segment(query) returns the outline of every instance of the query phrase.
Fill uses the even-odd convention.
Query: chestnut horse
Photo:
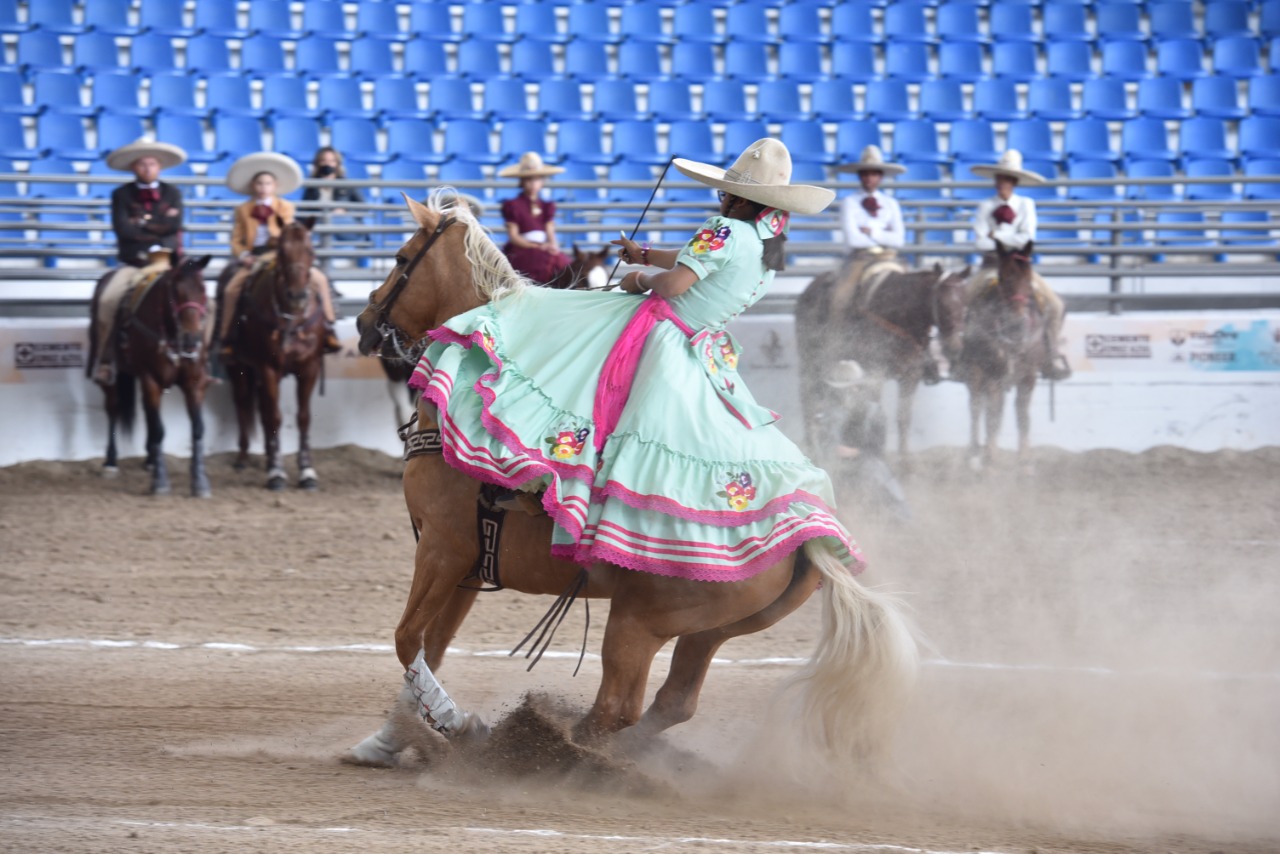
[[[820,585],[824,602],[822,638],[815,656],[793,680],[794,715],[786,723],[813,735],[842,758],[880,745],[914,676],[917,652],[913,639],[891,598],[862,586],[826,547],[812,543],[748,580],[718,583],[686,580],[598,564],[588,570],[580,596],[612,599],[602,650],[603,678],[592,708],[574,730],[583,741],[598,740],[632,725],[641,736],[655,734],[692,717],[714,653],[730,638],[765,629],[798,608]],[[394,268],[357,319],[362,353],[421,353],[428,332],[452,317],[493,299],[516,298],[525,284],[466,210],[445,207],[433,196],[426,205],[405,198],[420,229],[399,251]],[[409,597],[394,637],[397,655],[409,682],[401,696],[427,721],[422,692],[412,688],[424,676],[430,680],[475,599],[476,590],[463,584],[477,560],[476,506],[480,485],[436,454],[411,457],[406,464],[403,487],[410,516],[420,535]],[[551,518],[509,511],[498,550],[504,587],[526,594],[560,595],[582,579],[582,567],[550,556]],[[390,722],[347,754],[348,761],[387,766],[408,742],[404,733]],[[642,708],[650,669],[655,654],[671,639],[677,639],[668,676],[647,711]],[[436,407],[425,397],[418,402],[418,426],[440,428]],[[458,729],[435,724],[447,737],[482,730],[474,716],[462,714]]]
[[[898,382],[897,418],[898,454],[907,455],[914,396],[931,360],[928,351],[931,330],[937,329],[945,355],[953,362],[959,352],[959,340],[964,310],[964,286],[970,268],[944,275],[940,266],[930,268],[888,275],[866,299],[836,299],[836,290],[854,284],[840,281],[838,270],[817,276],[798,299],[795,320],[800,369],[800,390],[805,419],[806,441],[810,451],[820,459],[840,428],[840,398],[822,381],[834,365],[843,360],[855,360],[871,376]],[[868,388],[878,398],[879,384]]]
[[[285,225],[280,233],[274,259],[267,259],[243,286],[237,306],[225,307],[236,314],[230,337],[233,356],[226,363],[237,413],[239,432],[239,453],[234,466],[238,471],[246,467],[255,403],[259,410],[263,430],[268,489],[279,490],[286,486],[286,474],[282,463],[279,436],[282,419],[279,400],[282,378],[291,374],[297,379],[297,411],[299,487],[310,490],[318,487],[318,475],[313,467],[309,440],[311,395],[321,375],[324,355],[324,309],[308,287],[315,258],[309,227],[300,221]]]
[[[1007,249],[997,242],[996,283],[972,298],[967,309],[959,371],[969,389],[971,424],[969,463],[975,471],[990,462],[997,445],[1003,417],[1005,395],[1009,388],[1016,388],[1015,404],[1018,430],[1018,454],[1024,463],[1029,444],[1031,399],[1041,368],[1046,359],[1045,320],[1032,291],[1032,243],[1020,250]],[[980,440],[985,419],[985,443]]]
[[[116,431],[118,423],[127,436],[131,430],[135,413],[136,383],[141,380],[147,429],[145,465],[151,473],[150,494],[169,495],[171,487],[162,447],[165,431],[160,414],[161,394],[175,384],[182,389],[191,425],[190,491],[194,497],[210,497],[211,489],[205,470],[203,444],[204,427],[202,407],[206,387],[209,383],[205,329],[208,301],[202,273],[211,256],[184,259],[176,268],[165,271],[149,283],[140,281],[122,301],[108,346],[114,348],[115,377],[104,389],[108,424],[108,441],[103,471],[109,477],[118,473]],[[98,282],[91,310],[91,353],[96,353],[98,294],[115,271]]]
[[[555,278],[544,284],[545,287],[556,289],[578,289],[603,287],[607,278],[602,266],[607,262],[610,250],[608,246],[596,252],[582,251],[576,244],[572,247],[573,259]]]

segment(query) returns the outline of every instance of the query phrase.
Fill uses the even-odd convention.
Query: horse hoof
[[[298,486],[307,491],[315,491],[318,487],[318,476],[314,469],[310,467],[306,467],[301,471]]]
[[[984,467],[983,461],[981,457],[977,455],[969,456],[968,465],[970,470],[975,473],[981,473]]]
[[[267,484],[268,489],[275,492],[282,491],[286,488],[287,482],[283,476],[273,476],[268,479]]]
[[[237,472],[243,472],[248,468],[248,464],[246,460],[237,459],[233,464],[233,470]]]
[[[113,479],[119,477],[119,468],[116,466],[105,466],[105,464],[101,470],[102,476],[105,479]]]
[[[153,486],[150,491],[150,494],[154,496],[167,496],[171,494],[171,487],[167,485],[160,485],[158,486]]]
[[[208,487],[203,487],[201,488],[193,489],[191,495],[193,498],[208,499],[212,497],[212,490]]]
[[[370,736],[341,755],[340,760],[347,764],[365,767],[386,768],[396,768],[396,745],[392,744],[383,738],[381,731]]]

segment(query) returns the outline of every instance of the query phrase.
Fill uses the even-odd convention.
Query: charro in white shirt
[[[847,243],[852,249],[885,248],[899,248],[904,245],[905,233],[900,206],[894,198],[878,190],[869,193],[864,190],[857,190],[841,200],[841,222]],[[876,211],[873,216],[864,201],[869,198],[874,199]]]
[[[1035,201],[1029,197],[1018,195],[1015,191],[1006,201],[997,194],[981,202],[974,217],[973,228],[976,236],[975,245],[980,251],[995,251],[997,240],[1007,248],[1020,249],[1036,239],[1037,219]],[[1013,221],[1008,223],[997,222],[996,210],[1007,205],[1014,213]]]

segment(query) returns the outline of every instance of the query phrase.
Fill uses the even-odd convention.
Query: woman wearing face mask
[[[342,204],[364,204],[365,198],[359,187],[327,186],[328,182],[347,180],[343,157],[336,149],[326,146],[316,152],[311,165],[311,184],[304,190],[303,203],[318,202],[335,207],[316,207],[315,211],[321,218],[322,223],[362,222],[360,216],[351,216]],[[350,234],[334,234],[334,239],[339,241],[354,242],[359,240],[358,236]]]
[[[519,178],[521,194],[504,202],[501,209],[508,237],[504,251],[514,268],[534,282],[544,284],[553,280],[570,262],[570,258],[560,251],[556,235],[554,221],[556,207],[553,202],[542,199],[541,194],[546,178],[564,171],[562,167],[547,165],[536,152],[525,152],[516,165],[499,170],[498,177]]]

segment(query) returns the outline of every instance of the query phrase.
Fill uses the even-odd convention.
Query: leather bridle
[[[390,341],[399,357],[405,361],[416,361],[417,353],[423,346],[422,342],[411,343],[406,347],[401,341],[401,337],[404,333],[390,322],[389,315],[396,301],[408,285],[414,270],[445,231],[458,221],[455,217],[443,217],[422,246],[405,267],[386,298],[375,307],[375,328],[385,341]]]

